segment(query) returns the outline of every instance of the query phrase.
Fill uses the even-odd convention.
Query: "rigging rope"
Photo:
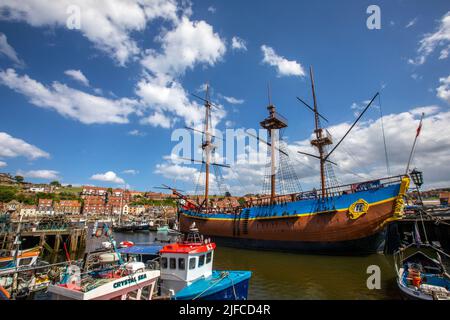
[[[390,169],[388,154],[386,141],[385,134],[384,125],[382,109],[381,104],[381,93],[378,95],[380,115],[382,132],[384,147],[385,156],[386,166],[388,176],[391,176]]]

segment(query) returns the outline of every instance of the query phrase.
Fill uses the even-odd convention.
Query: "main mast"
[[[267,130],[270,138],[271,156],[271,188],[270,203],[273,204],[276,193],[276,162],[275,149],[277,149],[275,145],[277,136],[276,137],[277,130],[287,127],[287,121],[277,114],[275,106],[271,102],[270,95],[269,91],[269,105],[267,108],[269,112],[269,117],[260,122],[261,127]]]
[[[202,149],[204,150],[205,154],[205,210],[208,214],[208,208],[209,186],[209,180],[211,148],[212,147],[209,121],[211,112],[211,104],[209,100],[209,88],[208,84],[206,88],[205,107],[205,131],[204,129],[205,136],[205,140],[202,145]]]
[[[332,140],[328,135],[324,136],[323,134],[323,130],[320,126],[319,115],[316,98],[314,80],[312,67],[310,67],[310,71],[311,85],[314,103],[315,127],[315,131],[316,139],[312,140],[311,143],[314,146],[318,148],[319,154],[320,166],[321,188],[321,194],[324,198],[326,194],[325,167],[325,146],[332,144]]]

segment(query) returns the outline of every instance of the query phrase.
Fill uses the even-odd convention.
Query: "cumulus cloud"
[[[32,178],[50,180],[56,180],[60,179],[59,174],[59,172],[54,170],[34,170],[26,171],[18,170],[16,174],[17,175],[22,176],[28,178]]]
[[[3,55],[10,59],[12,61],[19,67],[24,67],[24,62],[20,59],[19,58],[14,48],[8,43],[6,35],[2,33],[0,33],[0,56]]]
[[[89,81],[81,71],[82,70],[76,70],[70,69],[72,70],[67,70],[64,72],[66,75],[79,82],[86,86],[89,86]]]
[[[89,94],[79,90],[74,89],[55,81],[51,86],[47,86],[31,78],[27,75],[19,76],[14,69],[8,69],[5,71],[0,71],[0,83],[21,94],[27,97],[30,103],[43,108],[54,110],[65,117],[75,119],[85,124],[102,123],[128,123],[128,116],[133,113],[137,112],[138,106],[138,102],[132,99],[124,98],[113,100],[102,97]]]
[[[80,9],[81,19],[81,27],[79,31],[98,48],[114,58],[119,64],[123,65],[132,57],[138,55],[141,51],[136,42],[132,37],[132,32],[144,31],[148,23],[159,18],[169,21],[176,21],[178,8],[175,0],[98,0],[94,1],[74,0],[43,1],[35,0],[3,0],[0,4],[0,19],[11,21],[23,21],[34,27],[56,26],[66,28],[69,15],[67,11],[70,6],[76,6]]]
[[[278,76],[298,76],[302,77],[305,76],[305,72],[301,64],[294,60],[288,60],[281,56],[277,55],[274,49],[265,45],[261,45],[261,49],[264,56],[262,62],[276,68]]]
[[[23,156],[31,160],[42,158],[50,158],[50,154],[46,152],[35,146],[28,143],[21,139],[12,137],[12,136],[4,132],[0,132],[0,157],[16,157]]]
[[[197,169],[177,164],[164,163],[162,164],[157,164],[154,173],[159,174],[163,176],[168,179],[174,179],[184,181],[196,181],[198,177],[199,172]]]
[[[159,126],[167,129],[171,127],[172,123],[171,124],[171,119],[167,117],[163,114],[158,112],[155,112],[154,114],[144,118],[140,120],[141,125],[142,124],[148,124],[154,127],[158,127]]]
[[[200,123],[203,115],[202,108],[196,101],[192,101],[178,78],[189,70],[200,64],[204,66],[212,66],[221,61],[226,51],[225,43],[209,24],[204,21],[192,21],[186,16],[182,16],[173,28],[158,36],[156,40],[161,43],[161,50],[148,50],[141,62],[148,72],[138,83],[135,90],[142,102],[152,113],[142,120],[143,123],[169,128],[173,122],[180,118],[184,120],[187,125],[194,125]],[[222,109],[214,112],[216,123],[226,115]]]
[[[7,165],[7,163],[3,161],[0,161],[0,169],[2,167],[6,167]]]
[[[101,181],[106,182],[110,182],[118,184],[124,184],[125,182],[123,179],[118,176],[117,175],[116,173],[112,171],[109,171],[105,173],[100,173],[92,175],[90,179],[93,180]]]
[[[448,103],[450,103],[450,75],[446,78],[444,77],[439,79],[440,85],[436,90],[437,92],[437,96]]]
[[[233,50],[236,50],[247,51],[246,42],[246,41],[236,36],[234,36],[233,38],[232,36],[232,41],[231,46]]]
[[[419,42],[419,47],[417,51],[418,55],[415,59],[410,59],[407,61],[411,64],[420,65],[424,63],[429,55],[434,52],[437,47],[444,47],[442,50],[439,58],[444,59],[448,57],[449,46],[450,40],[450,11],[443,16],[437,29],[434,33],[425,34]]]
[[[168,31],[156,39],[161,43],[162,53],[159,53],[154,50],[148,50],[146,57],[140,62],[150,71],[157,75],[169,75],[173,76],[183,74],[186,69],[192,69],[196,64],[201,63],[211,66],[220,61],[226,51],[224,42],[217,33],[215,33],[211,25],[203,21],[191,21],[188,17],[184,16],[174,29]]]

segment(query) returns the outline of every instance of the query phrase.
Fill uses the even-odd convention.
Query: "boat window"
[[[198,267],[200,267],[204,265],[205,261],[205,255],[201,255],[199,258]]]
[[[11,264],[12,265],[13,265],[11,260],[8,260],[4,261],[0,261],[0,268],[5,268]]]
[[[163,257],[162,259],[161,257],[161,265],[163,269],[167,269],[168,265],[168,263],[167,258]]]
[[[28,265],[30,264],[33,258],[23,258],[19,260],[19,266]]]
[[[170,258],[170,269],[176,269],[176,258]]]
[[[211,262],[212,258],[212,252],[208,252],[206,256],[206,262],[207,264]]]
[[[183,270],[185,270],[185,259],[183,258],[178,258],[178,269]]]
[[[194,257],[193,257],[189,259],[189,267],[190,271],[191,269],[195,269],[196,262],[196,258]]]

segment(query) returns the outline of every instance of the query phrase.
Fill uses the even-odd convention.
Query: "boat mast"
[[[209,183],[210,161],[210,154],[212,145],[211,140],[211,135],[209,131],[210,123],[209,125],[209,120],[211,112],[211,104],[209,100],[209,86],[207,83],[206,88],[205,105],[205,140],[202,146],[203,151],[204,149],[205,155],[205,210],[208,214],[208,207],[209,187]]]
[[[276,111],[276,109],[271,100],[270,89],[270,85],[268,88],[268,94],[269,104],[267,108],[269,112],[269,117],[260,122],[261,127],[267,130],[270,138],[271,156],[271,186],[270,203],[273,205],[276,194],[276,159],[275,150],[278,149],[275,145],[277,141],[276,140],[276,130],[287,127],[287,121],[280,116]]]
[[[319,154],[320,166],[321,188],[321,194],[324,198],[326,194],[325,169],[325,151],[324,146],[327,145],[332,144],[331,138],[327,136],[323,137],[323,130],[320,126],[319,115],[316,98],[313,71],[312,67],[310,67],[310,71],[311,85],[313,97],[314,105],[313,112],[314,110],[315,127],[315,131],[316,139],[311,141],[312,145],[318,148]]]

